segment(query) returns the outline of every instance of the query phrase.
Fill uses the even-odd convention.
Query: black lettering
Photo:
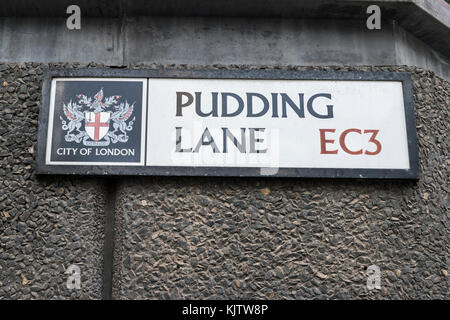
[[[199,141],[193,152],[199,152],[200,147],[206,145],[210,145],[212,148],[214,153],[218,153],[220,152],[212,137],[210,132],[207,127],[205,129],[200,140]],[[207,139],[205,142],[205,138]]]
[[[239,95],[232,93],[224,92],[226,93],[222,93],[222,117],[232,117],[236,116],[240,114],[244,108],[244,103],[242,99]],[[232,113],[228,113],[228,101],[227,97],[231,97],[235,98],[238,103],[238,107],[236,111]]]
[[[265,128],[249,128],[250,132],[250,153],[265,153],[267,152],[267,148],[262,150],[256,150],[256,143],[259,143],[264,141],[264,139],[259,138],[255,138],[255,132],[264,132],[265,130]]]
[[[327,113],[326,115],[320,114],[315,111],[313,107],[313,103],[315,99],[319,97],[323,97],[327,98],[331,100],[331,94],[325,93],[319,93],[310,97],[310,98],[307,103],[307,107],[310,114],[317,118],[325,119],[329,118],[333,118],[333,105],[327,105]]]
[[[182,116],[182,108],[192,104],[193,100],[193,96],[190,93],[186,92],[176,92],[177,96],[177,107],[176,116]],[[186,103],[184,103],[182,102],[183,96],[186,96],[188,99]]]
[[[195,92],[196,102],[196,113],[201,117],[206,117],[212,115],[213,117],[217,117],[218,115],[217,102],[218,104],[218,93],[216,92],[212,92],[212,108],[211,112],[207,113],[203,113],[201,110],[201,92]]]
[[[222,128],[223,132],[223,153],[227,153],[227,138],[231,140],[232,142],[238,149],[241,153],[246,153],[246,149],[245,128],[241,128],[241,142],[239,143],[238,139],[232,134],[228,128]]]
[[[298,107],[286,93],[281,93],[282,107],[282,117],[285,118],[287,117],[287,109],[286,105],[288,104],[296,113],[300,118],[304,118],[305,117],[304,112],[304,95],[303,93],[299,93],[299,103]]]
[[[176,127],[176,152],[191,152],[192,150],[192,148],[182,149],[181,146],[182,137],[181,133],[182,127]]]
[[[247,117],[259,117],[264,115],[268,111],[269,107],[269,103],[265,96],[264,95],[257,93],[247,93]],[[262,110],[258,113],[253,113],[253,97],[256,97],[260,99],[263,103],[263,110]]]

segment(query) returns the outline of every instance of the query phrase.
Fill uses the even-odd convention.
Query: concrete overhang
[[[0,11],[0,16],[7,17],[67,17],[66,8],[70,5],[75,4],[79,5],[82,11],[82,16],[89,17],[104,17],[157,16],[204,17],[208,16],[227,17],[247,17],[315,19],[343,19],[366,20],[368,15],[366,11],[368,6],[374,4],[380,6],[383,21],[390,21],[395,20],[397,24],[445,56],[450,57],[450,5],[444,0],[299,0],[158,0],[111,0],[103,1],[81,0],[47,0],[43,1],[27,0],[1,0]]]

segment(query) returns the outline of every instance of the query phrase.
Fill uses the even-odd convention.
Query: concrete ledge
[[[443,0],[339,0],[306,0],[302,1],[290,0],[193,0],[118,0],[100,1],[78,0],[77,4],[81,7],[83,16],[88,17],[94,17],[155,16],[186,16],[257,17],[329,19],[354,19],[363,20],[367,18],[366,10],[369,5],[374,4],[379,5],[382,10],[382,16],[384,20],[396,20],[400,26],[429,45],[434,49],[446,55],[450,52],[450,41],[448,36],[450,25],[450,5]],[[0,16],[9,17],[19,16],[36,17],[67,17],[66,8],[73,3],[73,0],[49,0],[45,1],[19,0],[3,0],[0,9]]]
[[[0,17],[0,62],[34,62],[53,63],[58,62],[101,63],[111,66],[160,63],[169,64],[207,64],[299,65],[310,66],[339,65],[411,65],[434,71],[443,78],[450,79],[450,58],[439,53],[419,39],[394,23],[385,23],[381,30],[372,31],[365,28],[365,22],[356,20],[316,19],[205,17],[184,17],[143,16],[122,18],[83,18],[81,30],[67,30],[63,17],[42,19],[37,17],[7,18]]]

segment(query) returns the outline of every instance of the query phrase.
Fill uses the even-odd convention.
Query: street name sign
[[[48,69],[45,73],[39,125],[37,172],[43,174],[148,175],[251,176],[418,179],[419,170],[411,77],[408,73],[376,72],[326,72],[267,70],[166,70],[78,69]]]

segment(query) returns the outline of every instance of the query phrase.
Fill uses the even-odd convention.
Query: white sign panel
[[[148,83],[147,166],[247,167],[296,168],[342,168],[409,169],[408,147],[402,85],[402,81],[330,81],[296,80],[188,79],[150,79]]]

